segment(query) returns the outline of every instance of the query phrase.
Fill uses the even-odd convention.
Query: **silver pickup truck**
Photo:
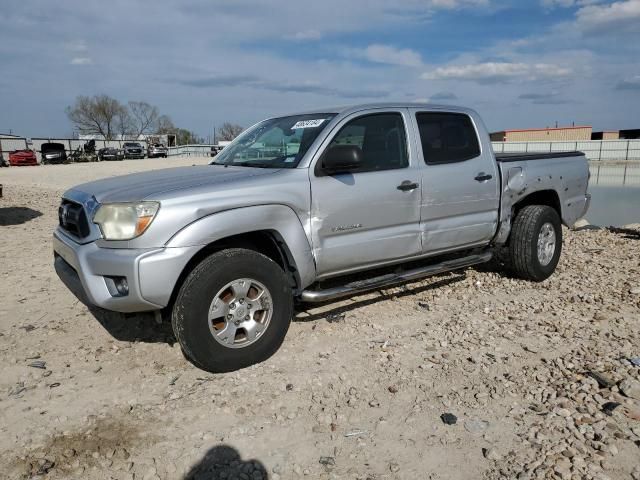
[[[528,281],[543,281],[554,272],[562,249],[562,224],[570,226],[588,210],[588,164],[582,153],[494,155],[487,132],[477,112],[458,107],[395,103],[324,109],[267,119],[246,130],[208,165],[158,170],[95,181],[72,188],[63,195],[53,242],[56,271],[67,286],[85,303],[118,312],[157,311],[170,316],[175,334],[190,362],[211,372],[231,371],[266,359],[280,347],[292,319],[294,301],[321,302],[486,262],[498,251],[513,274]]]

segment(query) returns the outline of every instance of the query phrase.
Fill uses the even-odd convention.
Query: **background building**
[[[594,140],[618,140],[620,137],[620,132],[616,131],[601,131],[599,132],[593,132],[592,135],[591,139]]]
[[[491,133],[491,141],[498,142],[536,141],[570,141],[591,140],[592,130],[592,126],[573,126],[567,127],[536,129],[508,130]]]

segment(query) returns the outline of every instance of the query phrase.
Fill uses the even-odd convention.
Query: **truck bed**
[[[518,152],[512,153],[496,153],[495,155],[497,162],[511,162],[524,161],[571,157],[584,157],[584,153],[579,151],[567,151],[563,152],[540,152],[522,153]]]

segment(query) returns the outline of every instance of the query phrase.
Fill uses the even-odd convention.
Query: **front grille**
[[[80,204],[63,199],[58,211],[59,223],[60,227],[64,230],[79,238],[87,237],[90,233],[89,223],[84,208]]]

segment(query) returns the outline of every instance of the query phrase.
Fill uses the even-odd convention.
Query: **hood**
[[[94,197],[99,203],[112,202],[128,202],[141,201],[145,199],[153,199],[166,192],[177,190],[187,190],[206,185],[220,185],[247,180],[248,178],[276,173],[279,169],[270,169],[243,167],[226,167],[218,165],[197,165],[199,166],[182,167],[150,171],[103,179],[79,185],[71,189]]]

